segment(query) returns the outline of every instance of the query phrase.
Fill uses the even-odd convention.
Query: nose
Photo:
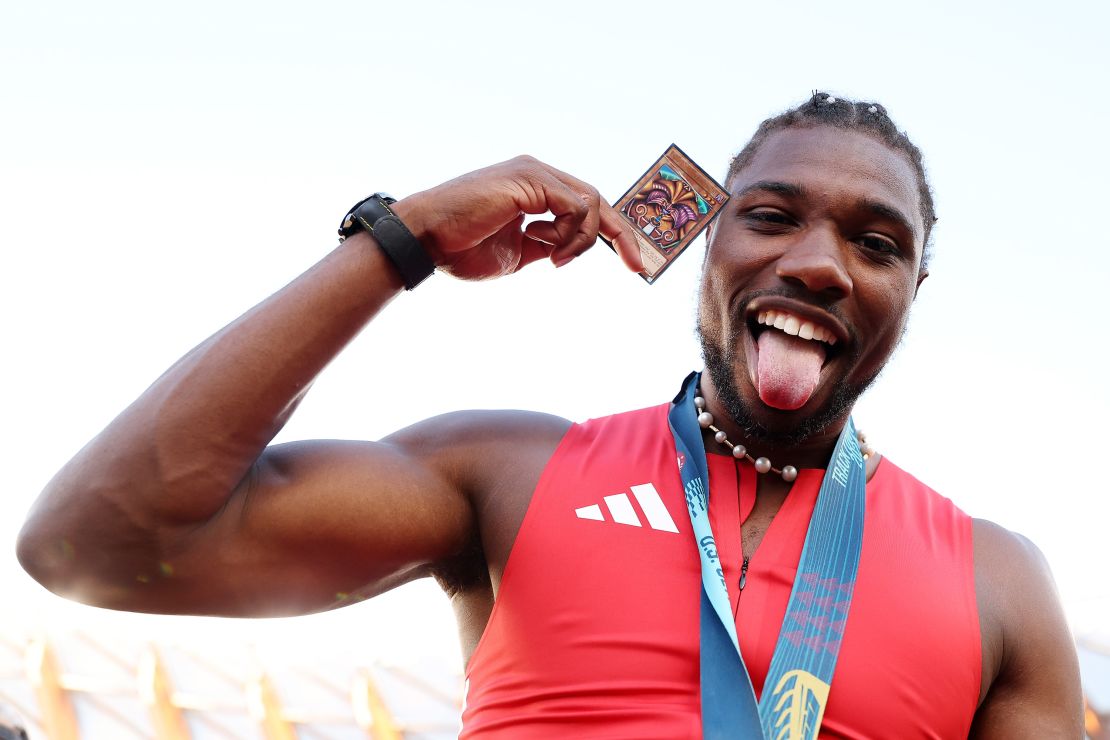
[[[844,263],[841,242],[838,235],[827,231],[811,229],[803,238],[791,245],[779,259],[776,268],[777,275],[786,282],[801,286],[812,292],[834,300],[845,298],[852,293],[853,282]]]

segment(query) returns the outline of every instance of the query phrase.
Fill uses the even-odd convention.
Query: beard
[[[833,424],[843,419],[853,406],[858,398],[879,376],[878,371],[861,383],[838,382],[831,397],[815,412],[800,420],[789,430],[772,430],[757,420],[750,407],[740,396],[735,378],[735,370],[738,366],[735,350],[739,343],[738,331],[723,339],[706,330],[699,315],[697,323],[697,332],[707,373],[712,381],[724,411],[748,439],[779,447],[796,446],[825,431]],[[774,413],[782,413],[772,409]]]

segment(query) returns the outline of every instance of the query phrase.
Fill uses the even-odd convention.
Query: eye
[[[790,216],[780,211],[767,209],[749,211],[743,214],[744,219],[757,228],[761,228],[765,230],[783,226],[792,226],[795,222]]]
[[[860,246],[869,251],[879,254],[893,256],[900,253],[900,249],[898,245],[889,238],[872,234],[866,234],[859,237],[855,240]]]

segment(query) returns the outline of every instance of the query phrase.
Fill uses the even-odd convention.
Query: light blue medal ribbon
[[[766,738],[770,740],[813,740],[819,731],[856,580],[863,531],[865,471],[852,420],[842,430],[820,488],[781,630],[758,706],[739,647],[722,568],[708,518],[708,477],[706,456],[694,400],[700,374],[692,373],[685,381],[668,417],[675,444],[687,506],[701,561],[702,586],[700,597],[700,663],[703,737],[712,740],[720,738]]]

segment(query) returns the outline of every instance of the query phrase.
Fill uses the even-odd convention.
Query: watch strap
[[[435,271],[435,264],[419,241],[389,207],[397,200],[380,191],[355,204],[345,216],[338,231],[341,240],[361,231],[371,234],[401,275],[407,290],[411,290]]]
[[[403,279],[406,290],[411,290],[434,272],[435,264],[418,240],[397,216],[391,213],[374,222],[371,232],[381,249],[393,263]]]

